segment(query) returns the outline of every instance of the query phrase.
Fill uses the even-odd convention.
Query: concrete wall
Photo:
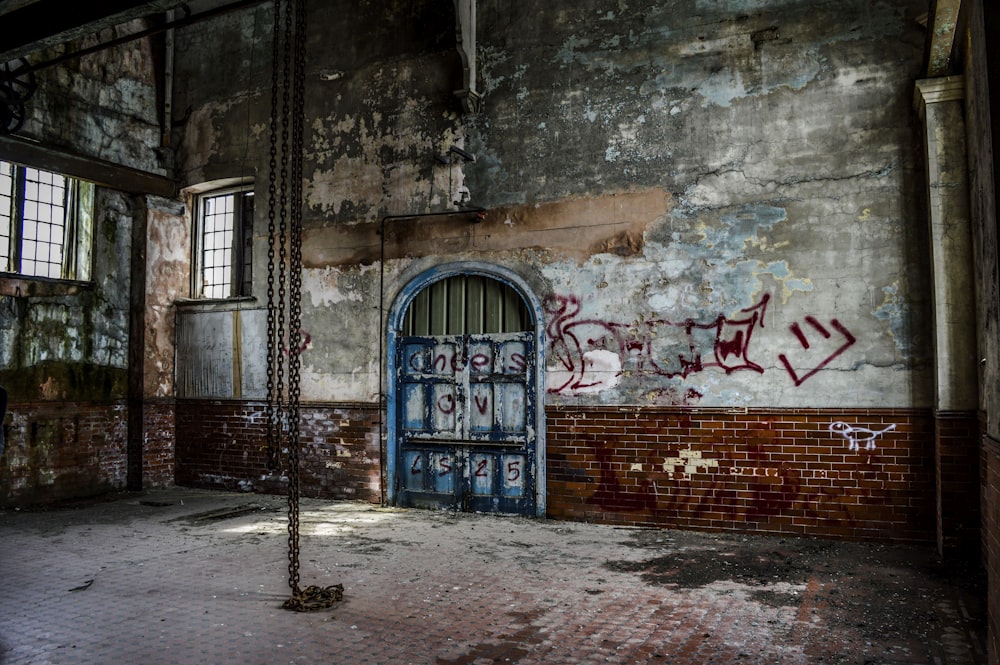
[[[28,102],[26,122],[16,136],[40,142],[48,146],[62,148],[77,154],[158,174],[166,174],[170,165],[164,163],[161,149],[161,114],[163,106],[162,93],[158,91],[156,62],[162,62],[162,49],[156,49],[159,42],[146,39],[130,42],[115,48],[53,66],[45,67],[37,71],[37,90]],[[134,21],[102,34],[73,41],[63,49],[54,49],[31,54],[30,63],[36,65],[69,51],[94,46],[99,39],[106,40],[139,31],[149,26],[141,21]]]
[[[28,503],[93,494],[125,486],[127,472],[126,455],[132,229],[136,213],[145,215],[145,208],[129,195],[98,186],[95,203],[91,276],[86,282],[62,283],[0,276],[0,383],[11,392],[5,424],[6,448],[0,460],[0,505]],[[38,90],[27,105],[28,117],[17,138],[46,146],[54,156],[60,151],[157,173],[165,173],[159,153],[160,131],[152,52],[147,41],[140,42],[37,72]],[[56,53],[35,54],[31,61],[35,64]],[[149,477],[163,483],[162,469]]]
[[[994,142],[1000,129],[996,120],[1000,102],[1000,72],[994,64],[997,56],[996,38],[1000,31],[1000,15],[986,3],[974,0],[963,5],[964,19],[957,54],[966,81],[965,112],[969,151],[970,203],[975,252],[977,321],[980,395],[979,400],[981,443],[980,497],[982,508],[982,559],[988,575],[989,625],[987,642],[989,664],[1000,663],[1000,515],[1000,391],[995,390],[1000,383],[1000,255],[998,248],[997,204],[997,168]]]
[[[451,4],[427,1],[403,3],[311,3],[305,82],[303,301],[302,397],[309,404],[375,405],[389,378],[383,375],[386,313],[407,284],[429,268],[461,260],[498,265],[517,273],[545,306],[545,409],[555,433],[549,441],[552,513],[584,519],[672,524],[668,503],[637,512],[652,488],[721,517],[706,525],[692,512],[684,524],[708,528],[743,521],[754,490],[784,492],[785,509],[756,522],[762,530],[914,540],[933,539],[933,501],[906,501],[904,520],[892,498],[932,492],[934,433],[926,418],[934,403],[928,243],[920,127],[911,102],[923,55],[925,2],[676,2],[612,7],[592,2],[533,4],[479,2],[477,62],[482,113],[464,114],[453,92],[464,85]],[[194,426],[203,418],[240,419],[241,401],[264,397],[263,362],[269,90],[269,9],[263,7],[186,30],[178,38],[178,107],[185,117],[177,160],[184,187],[222,178],[256,178],[255,302],[184,308],[179,321],[178,388],[188,429],[203,439],[191,462],[177,461],[187,483],[258,483],[265,470],[241,462],[232,475],[198,466],[206,450],[256,460],[259,445]],[[707,439],[662,421],[670,408],[740,423]],[[735,475],[753,446],[767,447],[762,480]],[[695,448],[714,463],[679,476],[670,461]],[[340,437],[353,459],[375,464],[367,434]],[[850,522],[808,508],[820,497],[846,507]],[[794,423],[807,411],[810,424],[795,434],[780,433],[781,413]],[[634,426],[600,425],[624,407]],[[622,498],[603,503],[611,477],[620,478]],[[327,440],[321,420],[307,424],[303,436]],[[483,215],[461,214],[457,203],[483,208]],[[319,469],[315,487],[336,484]],[[471,162],[448,150],[454,146],[476,156]],[[874,447],[852,445],[870,432]]]
[[[6,446],[0,464],[0,501],[6,504],[97,493],[125,485],[125,431],[119,422],[125,410],[128,372],[129,287],[128,276],[131,217],[130,199],[101,188],[97,194],[98,210],[94,240],[94,282],[64,287],[57,284],[10,280],[0,301],[0,384],[9,390],[8,416],[5,422]]]
[[[362,3],[354,13],[332,5],[311,7],[306,99],[304,327],[313,342],[304,357],[304,397],[313,400],[373,400],[379,389],[379,312],[412,275],[433,264],[468,259],[502,264],[522,275],[550,305],[549,404],[695,404],[703,406],[927,406],[930,401],[926,272],[913,268],[926,262],[920,166],[910,101],[921,58],[924,33],[916,21],[925,3],[683,2],[610,10],[589,2],[526,7],[480,2],[479,61],[485,109],[479,116],[461,115],[451,92],[461,84],[451,15],[436,3]],[[266,197],[266,79],[239,85],[253,71],[266,72],[266,54],[250,42],[268,28],[259,11],[185,33],[178,72],[194,75],[177,106],[190,110],[179,162],[187,183],[257,173],[258,220]],[[648,341],[642,354],[616,347],[598,387],[576,388],[591,349],[561,347],[567,327],[588,325]],[[465,187],[469,203],[487,208],[486,220],[476,226],[461,217],[394,222],[382,254],[377,223],[385,215],[453,210]],[[477,155],[476,163],[434,161],[453,144]],[[228,64],[209,72],[203,63],[235,59],[252,68],[228,76]],[[741,323],[754,313],[761,315],[753,328]]]

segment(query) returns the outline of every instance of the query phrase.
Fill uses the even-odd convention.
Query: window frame
[[[0,217],[0,233],[7,241],[6,256],[0,255],[0,273],[7,278],[69,282],[86,282],[91,280],[94,205],[96,185],[89,181],[62,173],[8,160],[0,160],[0,177],[10,181],[10,186],[0,193],[0,200],[9,199],[7,211]],[[25,217],[30,204],[49,206],[50,211],[61,209],[60,231],[62,236],[57,241],[51,238],[43,239],[39,236],[39,228],[48,225],[49,231],[58,225],[52,220]],[[52,186],[37,178],[62,179],[62,202],[32,200],[28,198],[29,181],[37,186]],[[25,245],[28,241],[59,248],[58,262],[38,259],[38,254],[33,258],[25,258]],[[39,271],[38,266],[58,266],[58,275],[53,275],[51,270]],[[25,272],[25,262],[36,264],[32,272]],[[26,228],[26,223],[35,223],[33,235]],[[35,180],[30,180],[33,171]]]
[[[204,190],[193,194],[192,272],[191,277],[191,297],[198,301],[229,300],[250,297],[252,293],[252,245],[254,218],[254,190],[252,182],[243,184]],[[228,274],[228,286],[224,294],[211,293],[210,289],[220,285],[219,283],[206,284],[205,276],[207,251],[221,251],[218,247],[206,248],[206,233],[224,233],[216,229],[206,231],[206,209],[209,200],[233,196],[231,236],[227,253],[229,263],[220,265]],[[213,264],[210,269],[220,269],[219,265]]]

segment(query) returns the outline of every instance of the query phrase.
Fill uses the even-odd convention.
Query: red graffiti
[[[488,355],[481,353],[475,353],[470,359],[470,366],[474,372],[479,372],[488,367],[490,363],[490,358]]]
[[[597,350],[610,351],[620,357],[623,369],[630,362],[635,372],[683,378],[711,367],[719,368],[728,373],[747,370],[763,374],[763,367],[749,358],[751,338],[756,328],[764,326],[764,319],[770,296],[765,293],[757,304],[742,309],[734,316],[719,315],[708,321],[701,322],[691,319],[677,322],[664,319],[655,319],[628,324],[579,317],[582,307],[580,299],[574,296],[550,296],[545,303],[548,320],[546,330],[550,347],[550,354],[570,376],[560,384],[551,386],[549,392],[572,392],[594,387],[600,383],[587,376],[586,352]],[[672,329],[680,332],[674,335],[667,334]]]
[[[287,356],[295,356],[299,355],[308,349],[311,344],[311,335],[307,332],[300,329],[297,335],[293,335],[291,342],[293,343],[298,342],[298,346],[294,349],[286,347],[285,352]]]
[[[509,373],[513,373],[515,374],[524,372],[527,365],[526,359],[524,355],[519,353],[512,353],[507,368]]]
[[[756,519],[780,515],[786,511],[792,509],[801,496],[806,493],[800,472],[785,461],[776,467],[770,466],[763,469],[767,474],[763,477],[752,477],[748,485],[752,495],[752,499],[747,507],[747,516]]]
[[[459,372],[462,368],[458,354],[453,353],[449,354],[445,353],[439,353],[434,359],[432,365],[435,371],[441,373],[450,368],[454,372]]]
[[[797,387],[821,370],[856,342],[856,338],[836,319],[830,320],[830,325],[843,339],[834,339],[833,333],[812,316],[807,316],[804,321],[809,325],[813,332],[818,334],[822,339],[812,341],[825,347],[826,355],[820,362],[800,375],[786,354],[779,354],[779,359]],[[811,350],[813,343],[796,321],[789,328],[798,341],[803,350]],[[830,341],[834,344],[840,344],[831,349]]]
[[[420,467],[421,455],[418,454],[413,457],[413,461],[410,470],[412,475],[419,475],[423,471]]]
[[[487,469],[489,462],[489,458],[482,458],[478,463],[474,475],[476,477],[488,477],[489,475]]]
[[[450,394],[444,394],[437,401],[437,407],[440,412],[447,415],[454,413],[456,409],[456,401],[454,396]]]
[[[489,398],[485,396],[474,395],[474,401],[478,410],[481,415],[486,415],[489,403]]]
[[[608,379],[588,373],[587,353],[608,350],[620,360],[619,374],[627,368],[636,374],[651,374],[672,378],[683,378],[712,367],[722,369],[726,374],[747,370],[763,374],[763,367],[749,358],[751,341],[755,329],[763,327],[770,296],[765,293],[757,303],[730,316],[720,314],[710,321],[654,319],[627,324],[579,316],[583,305],[576,296],[550,296],[545,303],[548,320],[546,330],[550,347],[550,355],[563,369],[567,378],[550,386],[549,392],[577,392],[599,387]],[[826,326],[813,316],[805,316],[805,328],[794,322],[789,329],[805,353],[794,363],[785,352],[777,357],[798,387],[858,341],[850,331],[835,318]],[[818,363],[806,356],[823,353]],[[675,329],[679,334],[668,334]]]
[[[440,457],[438,461],[439,469],[440,469],[438,475],[440,476],[444,476],[451,472],[452,468],[450,459],[447,457]]]
[[[850,503],[844,501],[845,490],[835,487],[809,488],[802,472],[786,462],[776,463],[767,460],[770,448],[765,445],[752,445],[748,451],[748,463],[761,466],[745,467],[726,467],[697,482],[680,482],[684,477],[683,471],[666,471],[660,483],[649,479],[642,479],[638,486],[627,487],[619,480],[612,453],[604,443],[592,442],[600,473],[598,487],[587,501],[611,513],[648,512],[652,517],[684,515],[686,519],[697,519],[713,514],[724,514],[737,521],[764,520],[798,510],[807,518],[832,519],[852,528],[858,521]],[[875,480],[885,482],[885,472],[879,472],[870,464],[854,473],[856,480]],[[868,502],[876,502],[871,488],[859,488],[851,493]],[[580,476],[590,476],[585,471]]]
[[[603,509],[616,512],[622,512],[649,511],[655,514],[657,510],[657,504],[656,497],[648,480],[642,481],[638,491],[630,491],[624,488],[620,482],[615,472],[611,453],[603,443],[593,443],[600,471],[600,481],[596,490],[589,500]]]
[[[521,475],[520,464],[520,460],[517,460],[508,462],[507,467],[507,482],[513,483],[519,480]]]

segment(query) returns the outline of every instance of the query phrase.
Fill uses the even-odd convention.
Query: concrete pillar
[[[127,442],[126,449],[126,486],[129,491],[139,491],[143,489],[143,441],[144,437],[143,414],[144,407],[143,378],[145,347],[143,343],[145,319],[147,230],[147,217],[146,198],[137,194],[133,199],[133,208],[131,240],[129,340],[128,396]]]
[[[947,550],[975,547],[979,537],[979,512],[969,508],[978,504],[978,458],[977,435],[978,379],[975,301],[965,125],[963,104],[965,83],[960,75],[916,81],[915,102],[923,123],[926,151],[929,229],[931,253],[935,378],[935,447],[937,486],[938,547],[943,556]]]

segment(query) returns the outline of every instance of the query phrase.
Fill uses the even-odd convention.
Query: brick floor
[[[279,608],[287,593],[287,537],[283,498],[173,489],[41,512],[0,511],[0,663],[6,665],[87,664],[397,664],[482,665],[500,663],[812,664],[817,663],[977,665],[984,662],[984,591],[975,572],[940,565],[927,548],[637,529],[492,516],[381,509],[363,504],[302,501],[301,584],[344,584],[346,598],[333,609],[299,614]]]

